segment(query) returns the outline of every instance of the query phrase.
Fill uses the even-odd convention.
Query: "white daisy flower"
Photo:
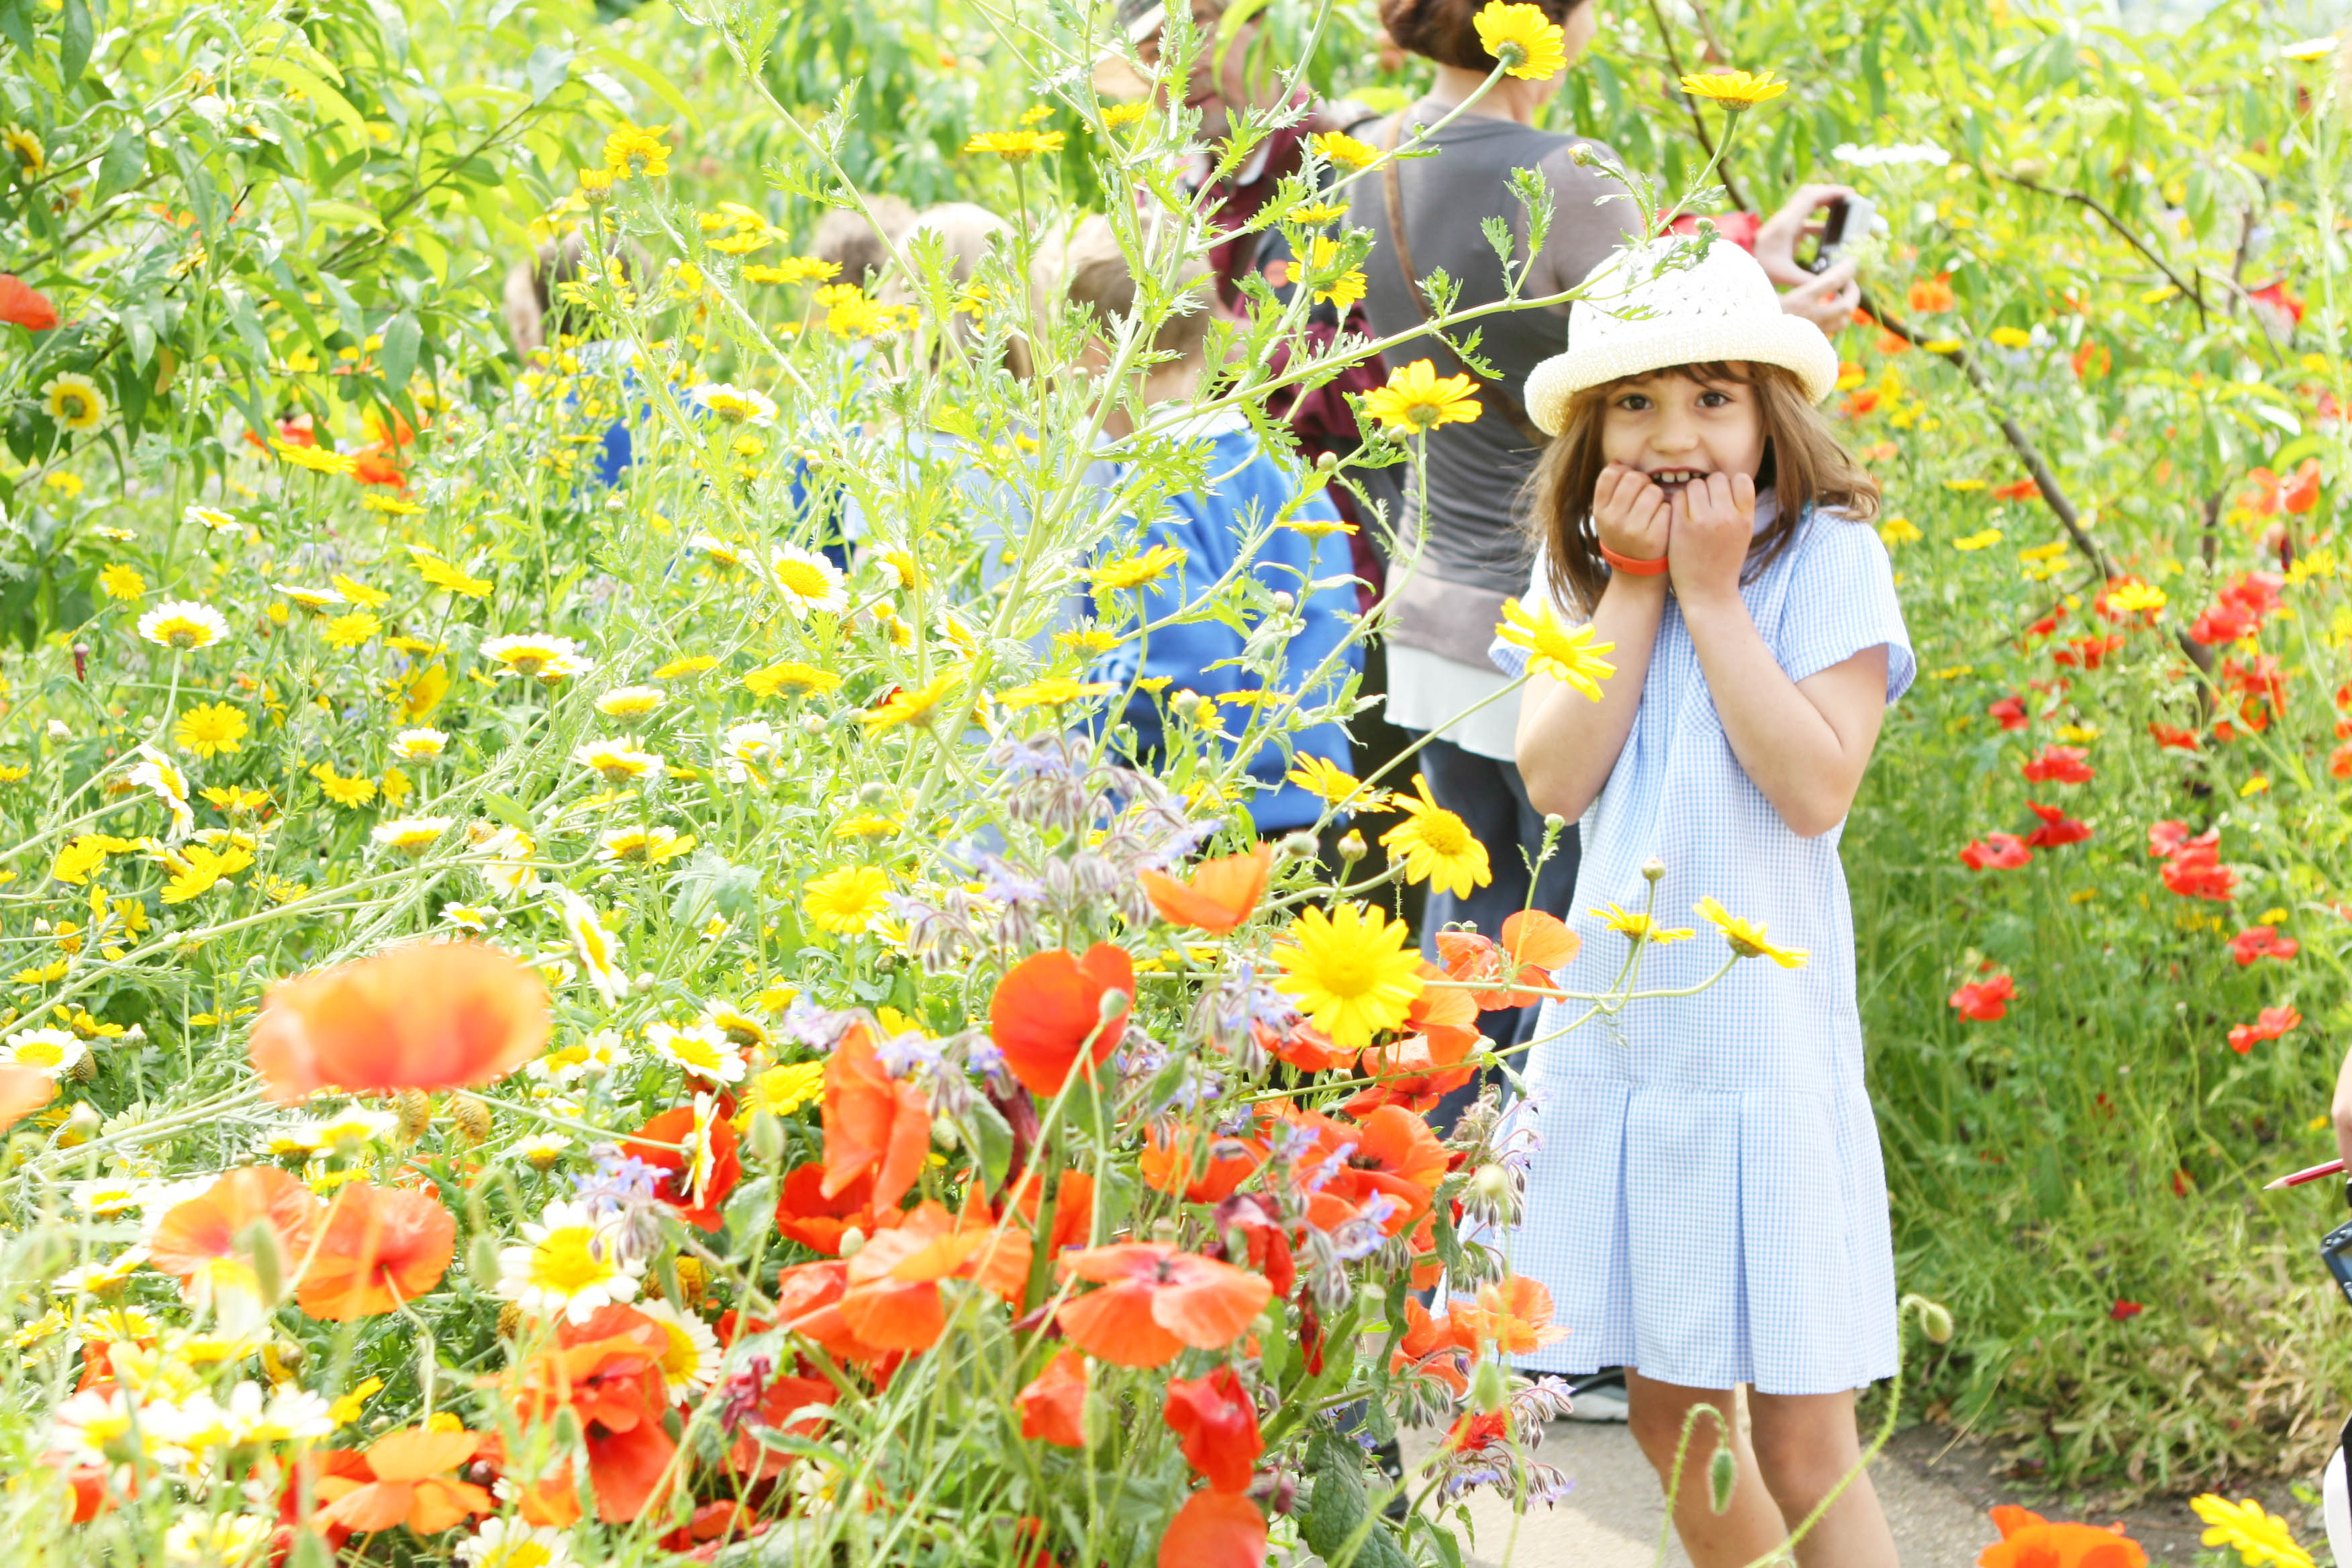
[[[629,991],[630,980],[621,968],[619,950],[610,931],[604,927],[593,905],[571,889],[559,889],[563,921],[573,948],[593,987],[609,1005],[617,1005]]]
[[[635,1309],[662,1326],[669,1340],[659,1360],[666,1388],[673,1401],[681,1404],[715,1383],[721,1361],[721,1352],[712,1329],[699,1318],[683,1311],[666,1300],[649,1298]]]
[[[485,1520],[476,1532],[456,1546],[454,1559],[468,1568],[570,1568],[569,1535],[551,1527],[533,1527],[517,1517],[497,1516]]]
[[[404,761],[425,761],[438,758],[445,753],[449,737],[446,732],[431,728],[413,728],[401,731],[395,735],[392,749],[394,758]]]
[[[778,411],[774,401],[758,391],[724,383],[705,383],[689,389],[688,399],[705,410],[731,424],[744,424],[758,427],[772,426]]]
[[[645,1033],[649,1051],[696,1078],[720,1084],[741,1082],[747,1068],[741,1051],[718,1029],[703,1023],[682,1026],[658,1023],[646,1026]]]
[[[756,769],[772,765],[783,742],[783,736],[772,723],[756,720],[732,724],[725,731],[721,749],[721,774],[730,782],[760,782]]]
[[[137,624],[138,634],[146,640],[179,652],[210,647],[228,637],[227,622],[217,610],[195,601],[165,601],[142,616]]]
[[[778,545],[772,552],[770,563],[771,579],[794,616],[803,618],[812,612],[837,614],[848,607],[845,574],[824,555],[792,545]]]
[[[583,1322],[604,1306],[632,1301],[638,1292],[643,1263],[622,1256],[617,1226],[591,1214],[584,1205],[557,1200],[547,1205],[541,1221],[522,1226],[524,1244],[503,1248],[499,1255],[501,1277],[494,1294],[514,1302],[526,1312],[562,1313],[573,1323]]]
[[[62,1080],[89,1053],[87,1044],[68,1030],[52,1027],[26,1030],[8,1036],[0,1047],[0,1066],[38,1070],[54,1081]]]

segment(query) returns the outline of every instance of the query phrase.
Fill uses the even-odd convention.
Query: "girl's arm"
[[[1753,532],[1754,485],[1747,477],[1715,474],[1674,498],[1669,554],[1675,593],[1727,737],[1743,769],[1792,831],[1807,838],[1828,832],[1845,817],[1880,731],[1886,703],[1887,648],[1877,645],[1799,683],[1790,681],[1755,627],[1738,594],[1739,577]]]
[[[1667,574],[1645,576],[1612,572],[1591,617],[1597,641],[1615,644],[1615,672],[1601,683],[1601,700],[1596,704],[1552,677],[1535,675],[1523,689],[1515,749],[1528,798],[1537,810],[1576,821],[1607,784],[1637,713],[1664,604]],[[1612,465],[1603,469],[1595,488],[1595,530],[1609,547],[1631,558],[1648,561],[1668,553],[1668,508],[1663,492],[1636,469]]]

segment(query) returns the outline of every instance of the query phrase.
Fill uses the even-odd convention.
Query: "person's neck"
[[[1543,85],[1506,75],[1462,112],[1467,117],[1496,118],[1531,126],[1547,95],[1540,89]],[[1423,100],[1449,110],[1471,99],[1486,79],[1486,73],[1438,63],[1434,83]]]

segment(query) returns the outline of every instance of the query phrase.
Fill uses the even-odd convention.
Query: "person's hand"
[[[1811,276],[1796,262],[1795,249],[1801,238],[1819,235],[1823,225],[1814,217],[1832,200],[1859,195],[1853,187],[1833,184],[1809,184],[1799,188],[1780,208],[1759,226],[1752,252],[1776,287],[1792,289],[1808,281]]]
[[[1633,560],[1654,560],[1669,553],[1669,510],[1666,496],[1643,472],[1629,466],[1612,463],[1604,467],[1596,482],[1593,513],[1596,532],[1603,546]]]
[[[1717,473],[1689,483],[1673,498],[1669,528],[1670,574],[1677,596],[1686,606],[1736,594],[1753,536],[1756,493],[1754,479],[1747,475]]]
[[[1782,311],[1809,320],[1829,336],[1833,336],[1849,321],[1861,298],[1855,279],[1855,264],[1843,258],[1818,275],[1801,274],[1807,281],[1781,294]]]

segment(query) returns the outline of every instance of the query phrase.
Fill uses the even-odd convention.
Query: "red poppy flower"
[[[1105,1060],[1119,1044],[1135,990],[1132,963],[1127,952],[1109,943],[1097,943],[1081,959],[1059,948],[1030,956],[1013,968],[998,985],[990,1007],[990,1033],[1014,1078],[1035,1094],[1050,1097],[1060,1093],[1083,1058],[1090,1068]]]
[[[1064,1302],[1055,1318],[1069,1342],[1097,1358],[1129,1367],[1163,1366],[1187,1345],[1202,1350],[1221,1349],[1241,1334],[1272,1298],[1272,1288],[1264,1277],[1160,1243],[1122,1243],[1066,1254],[1057,1260],[1057,1275],[1099,1284],[1105,1288]]]
[[[1864,418],[1877,409],[1883,400],[1881,395],[1875,391],[1859,391],[1842,400],[1838,410],[1843,416],[1852,419]]]
[[[1191,926],[1213,934],[1231,931],[1249,917],[1262,899],[1269,879],[1273,852],[1272,844],[1261,843],[1250,853],[1202,862],[1187,883],[1152,870],[1139,873],[1139,879],[1155,910],[1170,923]]]
[[[2340,779],[2352,779],[2352,742],[2334,748],[2330,754],[2328,766],[2331,776]]]
[[[2227,605],[2217,605],[2202,612],[2190,626],[2189,635],[2192,640],[2209,647],[2221,646],[2254,635],[2260,630],[2260,619],[2242,607]]]
[[[950,1278],[971,1279],[1008,1300],[1018,1297],[1025,1284],[1032,1255],[1031,1237],[1019,1226],[998,1226],[982,1215],[961,1222],[936,1201],[925,1201],[901,1225],[875,1236],[847,1260],[840,1310],[844,1322],[864,1343],[887,1351],[922,1351],[935,1344],[946,1328],[946,1311],[939,1282]]]
[[[2305,307],[2302,299],[2289,291],[2283,279],[2258,289],[2250,290],[2248,297],[2271,310],[2291,317],[2294,323],[2298,325],[2304,321]]]
[[[2063,647],[2052,651],[2053,662],[2062,667],[2095,670],[2100,668],[2106,656],[2118,651],[2126,646],[2126,639],[2121,633],[2101,636],[2087,636],[2073,639]]]
[[[1469,1387],[1465,1356],[1475,1349],[1475,1336],[1457,1331],[1459,1326],[1451,1311],[1444,1319],[1434,1319],[1419,1301],[1409,1297],[1405,1303],[1406,1329],[1391,1358],[1391,1376],[1409,1369],[1442,1382],[1458,1396]]]
[[[1990,493],[1995,499],[2011,501],[2021,500],[2039,494],[2039,487],[2034,479],[2028,478],[2020,480],[1992,488]]]
[[[1958,858],[1965,866],[1973,870],[2019,868],[2029,863],[2032,856],[2025,842],[2016,835],[2003,833],[1990,833],[1982,839],[1972,841],[1962,848]]]
[[[1087,1377],[1084,1355],[1069,1348],[1058,1352],[1014,1397],[1022,1420],[1023,1436],[1076,1449],[1084,1449],[1083,1413],[1087,1391]]]
[[[406,489],[405,477],[394,452],[380,444],[356,452],[353,477],[360,484]]]
[[[866,1026],[860,1022],[843,1039],[825,1066],[821,1116],[824,1136],[824,1196],[839,1196],[862,1179],[870,1183],[869,1205],[876,1210],[893,1208],[916,1180],[930,1145],[931,1117],[929,1098],[918,1086],[892,1079],[884,1069]]]
[[[1253,1024],[1253,1034],[1258,1044],[1276,1058],[1310,1074],[1351,1067],[1360,1055],[1358,1050],[1341,1048],[1303,1019],[1280,1035],[1263,1024]]]
[[[1397,1106],[1413,1113],[1426,1113],[1454,1089],[1471,1080],[1477,1069],[1466,1059],[1485,1040],[1475,1028],[1433,1027],[1424,1033],[1413,1035],[1363,1052],[1359,1070],[1380,1081],[1342,1102],[1340,1109],[1352,1117],[1365,1117],[1382,1106]]]
[[[1257,1504],[1244,1495],[1204,1489],[1193,1493],[1169,1524],[1157,1556],[1157,1568],[1264,1568],[1267,1552],[1267,1531],[1265,1518]]]
[[[1949,1005],[1972,1021],[1998,1021],[2005,1016],[2008,1002],[2015,997],[2014,979],[2005,973],[1985,981],[1962,984],[1948,999]]]
[[[2263,958],[2267,957],[2284,962],[2293,960],[2299,952],[2300,945],[2294,939],[2283,936],[2272,926],[2259,925],[2241,931],[2230,941],[2230,947],[2233,959],[2240,967],[2250,967]]]
[[[2124,1321],[2138,1315],[2145,1310],[2143,1303],[2119,1299],[2112,1306],[2108,1315],[2113,1321]]]
[[[2159,874],[2166,888],[2180,896],[2222,901],[2233,900],[2238,876],[2232,868],[2219,864],[2218,852],[2210,844],[2188,846],[2168,859]]]
[[[2023,842],[2032,848],[2049,848],[2083,842],[2093,837],[2093,830],[2085,823],[2067,817],[2063,808],[2044,805],[2029,800],[2029,807],[2042,824],[2027,836]]]
[[[1568,1329],[1551,1324],[1554,1303],[1549,1289],[1538,1280],[1513,1275],[1499,1283],[1480,1287],[1475,1306],[1458,1301],[1449,1308],[1449,1331],[1475,1353],[1488,1344],[1506,1355],[1526,1355],[1568,1336]]]
[[[14,275],[0,273],[0,321],[35,331],[51,331],[59,323],[57,312],[47,298]]]
[[[2262,1008],[2255,1024],[2236,1026],[2229,1031],[2228,1044],[2241,1055],[2249,1053],[2254,1044],[2275,1039],[2305,1021],[2299,1012],[2290,1005]]]
[[[1940,273],[1932,279],[1922,279],[1910,284],[1906,300],[1914,313],[1929,314],[1951,310],[1956,303],[1954,292],[1949,286],[1949,273]]]
[[[2003,731],[2021,731],[2028,727],[2029,718],[2021,700],[2019,696],[2013,694],[1992,702],[1988,709],[1989,714],[1996,720]]]
[[[1551,973],[1571,961],[1580,949],[1580,938],[1560,920],[1543,911],[1521,910],[1506,917],[1500,944],[1471,931],[1442,931],[1437,939],[1441,956],[1445,962],[1444,976],[1456,981],[1495,982],[1493,988],[1469,993],[1470,999],[1480,1011],[1523,1006],[1542,998],[1507,987],[1507,983],[1549,988]],[[1424,989],[1423,998],[1443,998],[1461,994]]]
[[[225,1172],[204,1194],[168,1209],[150,1243],[150,1260],[157,1268],[180,1278],[184,1294],[193,1300],[207,1300],[216,1286],[254,1292],[255,1279],[248,1228],[260,1222],[274,1238],[282,1268],[292,1268],[308,1254],[324,1205],[293,1176],[277,1167],[255,1166]]]
[[[555,1409],[569,1405],[581,1424],[599,1518],[609,1524],[639,1517],[666,1488],[677,1447],[662,1423],[669,1406],[661,1372],[661,1358],[670,1344],[667,1329],[630,1307],[610,1304],[582,1323],[559,1321],[554,1344],[509,1376],[518,1415],[528,1425],[551,1421]]]
[[[339,1189],[326,1215],[324,1230],[299,1287],[297,1300],[303,1312],[323,1321],[346,1321],[388,1311],[431,1290],[443,1278],[454,1254],[455,1217],[441,1203],[423,1193],[352,1182]]]
[[[2016,1505],[1998,1505],[1990,1510],[1991,1521],[2001,1532],[2001,1541],[1985,1549],[1979,1560],[1980,1568],[2147,1568],[2148,1560],[2143,1548],[2122,1534],[2119,1527],[2105,1529],[2081,1523],[2046,1521],[2042,1516]]]
[[[469,942],[412,943],[278,984],[269,989],[250,1038],[250,1055],[268,1099],[279,1104],[295,1103],[322,1087],[366,1093],[404,1089],[440,1089],[493,1081],[538,1054],[549,1036],[549,997],[538,971],[495,949]]]
[[[2022,775],[2028,783],[2084,784],[2094,779],[2094,772],[2086,763],[2087,752],[2081,747],[2045,746],[2041,752],[2023,765]]]
[[[1238,1494],[1246,1491],[1253,1478],[1255,1463],[1265,1447],[1254,1403],[1230,1366],[1219,1366],[1203,1377],[1191,1381],[1171,1379],[1166,1387],[1162,1416],[1177,1436],[1187,1460],[1215,1491]]]
[[[729,1118],[722,1112],[712,1114],[708,1105],[679,1107],[657,1115],[637,1130],[637,1137],[623,1143],[624,1152],[664,1172],[654,1195],[676,1209],[688,1223],[703,1230],[718,1230],[723,1223],[722,1206],[740,1179],[740,1140]],[[707,1121],[710,1158],[699,1194],[692,1183],[693,1152],[682,1146],[694,1137],[698,1116]]]
[[[798,1165],[785,1176],[776,1207],[775,1221],[781,1234],[824,1255],[837,1256],[844,1233],[853,1227],[867,1233],[875,1228],[869,1210],[872,1184],[870,1176],[858,1175],[834,1195],[824,1193],[825,1167],[817,1161]]]
[[[6,1067],[0,1068],[0,1131],[4,1131],[26,1115],[46,1106],[56,1095],[57,1084],[47,1074],[37,1069]]]
[[[1448,1157],[1444,1147],[1423,1117],[1392,1104],[1372,1110],[1357,1127],[1345,1129],[1342,1135],[1355,1145],[1318,1194],[1360,1207],[1376,1193],[1389,1199],[1392,1209],[1383,1228],[1391,1237],[1408,1229],[1428,1212],[1433,1190],[1448,1171]]]
[[[2160,748],[2178,749],[2193,752],[2200,749],[2197,732],[2190,728],[2151,722],[2148,727],[2148,732]]]
[[[814,1416],[794,1420],[794,1413],[808,1406],[833,1403],[838,1391],[825,1378],[788,1375],[772,1379],[761,1393],[756,1426],[794,1436],[812,1437],[823,1429],[823,1417]],[[772,1479],[787,1470],[799,1456],[788,1450],[767,1446],[748,1423],[740,1428],[728,1455],[729,1468],[750,1482]]]
[[[436,1535],[465,1521],[469,1515],[491,1513],[497,1505],[489,1491],[446,1474],[472,1458],[482,1443],[480,1433],[413,1428],[394,1433],[371,1445],[365,1455],[373,1479],[363,1482],[346,1477],[323,1477],[318,1481],[316,1495],[324,1501],[315,1516],[320,1522],[341,1525],[355,1531],[380,1531],[403,1523],[418,1535]]]

